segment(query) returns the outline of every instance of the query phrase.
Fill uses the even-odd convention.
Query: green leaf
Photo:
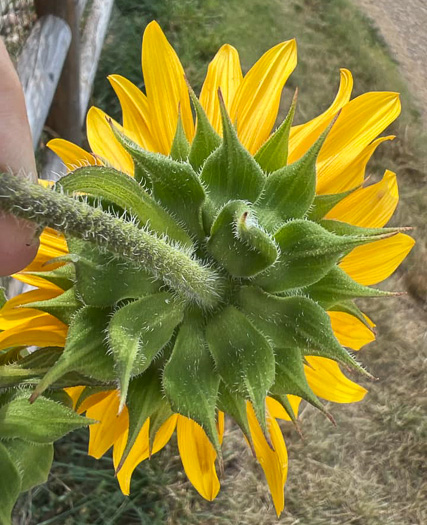
[[[71,372],[77,372],[100,381],[112,381],[115,377],[113,357],[109,354],[105,341],[105,331],[107,324],[109,312],[89,306],[85,306],[79,310],[70,324],[64,351],[38,384],[31,398],[33,400],[56,381]]]
[[[303,290],[305,294],[318,303],[325,309],[329,309],[336,304],[345,301],[357,298],[368,297],[390,297],[396,294],[380,290],[359,284],[355,281],[345,272],[340,267],[334,266],[327,275],[317,282]]]
[[[119,472],[134,445],[140,431],[147,419],[151,417],[156,411],[158,411],[163,403],[163,397],[160,371],[155,367],[150,367],[147,371],[130,381],[126,403],[129,415],[129,429],[127,442],[119,464],[115,472]]]
[[[70,251],[73,255],[73,259],[77,277],[76,286],[76,292],[86,305],[101,307],[113,306],[121,300],[137,298],[154,293],[158,290],[160,283],[154,281],[152,275],[138,267],[132,266],[111,254],[103,252],[91,243],[73,238],[67,239]]]
[[[228,306],[209,322],[206,329],[206,336],[209,348],[214,359],[218,373],[230,392],[244,396],[252,402],[258,419],[266,434],[265,411],[265,398],[274,381],[275,369],[275,364],[273,351],[268,341],[261,332],[257,330],[247,317],[233,306]]]
[[[351,194],[357,189],[361,187],[359,186],[352,189],[341,193],[333,194],[315,195],[312,205],[306,216],[310,220],[315,222],[319,221],[340,202],[346,197]]]
[[[232,201],[223,207],[212,227],[208,245],[208,252],[235,277],[250,277],[267,268],[274,263],[278,255],[277,249],[274,241],[271,237],[258,227],[255,217],[249,206],[244,201]]]
[[[223,142],[206,160],[201,173],[201,179],[207,188],[209,198],[218,210],[230,200],[246,200],[250,202],[255,202],[263,188],[265,176],[255,160],[239,141],[235,130],[229,118],[222,99],[220,103],[223,129]]]
[[[170,238],[187,246],[192,246],[192,242],[188,235],[176,222],[138,183],[134,178],[113,168],[96,166],[87,166],[78,169],[63,177],[56,183],[56,188],[67,193],[83,192],[98,197],[107,199],[132,214],[138,221],[142,225],[157,233],[166,235]]]
[[[76,313],[83,305],[83,303],[77,299],[74,288],[66,290],[63,294],[48,300],[38,301],[24,305],[27,308],[34,308],[49,313],[64,323],[69,324]]]
[[[70,432],[88,425],[94,423],[94,421],[78,415],[72,410],[61,404],[43,397],[39,397],[36,402],[32,403],[29,402],[27,393],[20,393],[0,408],[0,436],[4,439],[11,439],[18,438],[28,442],[45,444],[53,442]]]
[[[143,169],[151,185],[153,197],[165,207],[178,221],[182,221],[188,231],[197,238],[204,237],[203,232],[201,214],[201,208],[206,195],[197,175],[191,165],[187,162],[176,161],[163,155],[146,151],[119,131],[113,127],[114,134],[118,141],[132,157],[136,165]]]
[[[54,284],[60,288],[65,291],[69,289],[74,285],[76,277],[75,276],[75,270],[73,264],[68,263],[56,269],[51,271],[39,272],[26,272],[26,275],[31,275],[35,276],[40,277]]]
[[[176,130],[170,153],[170,157],[174,160],[183,161],[187,160],[189,155],[190,149],[190,145],[186,136],[185,131],[183,127],[181,115],[179,112]]]
[[[202,426],[216,450],[220,455],[220,445],[216,425],[216,405],[219,383],[219,377],[216,372],[212,357],[207,347],[202,323],[194,316],[188,316],[180,328],[178,334],[171,357],[164,369],[163,380],[164,391],[171,405],[173,411],[181,414],[194,420]]]
[[[149,453],[151,453],[156,435],[161,426],[165,423],[167,419],[173,415],[173,413],[169,403],[164,397],[159,407],[152,413],[150,417],[149,432]]]
[[[197,172],[203,165],[205,161],[213,151],[219,147],[221,143],[221,137],[216,132],[212,126],[205,112],[198,99],[190,87],[190,95],[197,117],[197,123],[195,135],[191,147],[189,158],[189,162]]]
[[[7,449],[21,477],[21,492],[27,491],[38,485],[46,482],[51,468],[54,454],[53,444],[35,444],[29,443],[20,439],[13,439],[3,443]]]
[[[276,264],[262,273],[255,277],[255,282],[267,291],[272,292],[280,292],[291,289],[308,286],[318,281],[329,272],[340,259],[355,247],[383,238],[383,235],[371,236],[340,236],[329,232],[319,225],[310,221],[298,219],[287,223],[276,233],[275,238],[281,252]]]
[[[120,387],[120,411],[123,407],[126,399],[130,378],[141,373],[148,368],[155,357],[170,340],[177,325],[183,320],[183,306],[175,301],[172,295],[167,292],[163,292],[154,295],[148,296],[128,304],[117,310],[112,317],[108,327],[108,338],[110,350],[113,356]]]
[[[289,394],[298,396],[305,400],[323,412],[326,412],[325,409],[311,389],[307,381],[304,371],[303,358],[303,354],[299,348],[293,347],[286,348],[275,348],[276,372],[275,382],[271,389],[272,394],[279,395],[287,395]]]
[[[244,435],[253,449],[252,439],[247,415],[246,404],[247,402],[245,398],[240,395],[230,391],[222,381],[219,386],[218,409],[224,412],[228,415],[232,417],[242,431]]]
[[[339,343],[333,332],[329,316],[321,307],[309,298],[301,296],[279,297],[271,295],[255,287],[242,287],[239,294],[239,301],[242,308],[254,324],[277,348],[290,347],[300,348],[304,355],[319,356],[331,359],[357,370],[369,376],[369,375]]]
[[[265,173],[272,173],[287,165],[288,156],[289,136],[296,108],[297,96],[298,90],[296,90],[290,109],[285,119],[270,137],[260,148],[255,155],[255,159]]]
[[[318,222],[326,230],[337,235],[344,236],[362,236],[368,238],[381,236],[381,238],[385,238],[390,237],[398,233],[402,228],[365,228],[337,220],[324,219]]]
[[[1,525],[9,525],[12,523],[11,518],[12,511],[21,489],[21,481],[19,473],[4,443],[0,443],[0,514],[0,521]]]
[[[315,196],[316,182],[316,163],[319,152],[329,131],[329,127],[302,158],[297,161],[274,172],[267,178],[263,191],[255,205],[260,222],[268,231],[273,233],[289,219],[302,218],[309,209]]]

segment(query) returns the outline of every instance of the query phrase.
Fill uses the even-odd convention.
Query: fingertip
[[[0,276],[5,276],[10,275],[23,269],[30,264],[35,257],[37,253],[39,245],[39,240],[36,236],[36,225],[27,221],[16,218],[10,215],[0,215]]]

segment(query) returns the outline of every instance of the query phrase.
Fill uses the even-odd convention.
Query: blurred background
[[[426,45],[423,33],[427,19],[427,10],[423,0],[412,0],[404,3],[393,0],[204,0],[115,0],[111,13],[89,103],[100,107],[118,120],[121,108],[105,76],[114,72],[125,76],[144,89],[140,61],[142,33],[147,23],[156,18],[179,55],[194,90],[199,92],[210,60],[223,43],[230,43],[239,50],[245,72],[265,50],[281,41],[296,37],[298,45],[298,66],[283,92],[281,119],[286,113],[296,86],[300,87],[296,123],[301,123],[323,112],[337,94],[340,66],[351,70],[355,80],[354,96],[372,90],[399,91],[402,96],[403,114],[385,133],[398,135],[396,140],[381,145],[368,165],[367,172],[373,182],[387,169],[397,172],[401,199],[392,224],[413,226],[418,246],[385,286],[389,290],[408,291],[406,296],[360,304],[377,325],[378,340],[361,350],[359,358],[379,381],[365,385],[370,392],[363,402],[349,406],[328,406],[338,423],[336,428],[318,412],[305,405],[301,414],[302,440],[291,425],[283,427],[290,457],[285,513],[277,520],[261,469],[253,459],[239,430],[228,425],[224,442],[225,473],[220,494],[212,504],[201,499],[184,476],[174,442],[135,470],[129,498],[122,495],[115,480],[110,454],[98,461],[87,456],[87,431],[77,432],[57,443],[54,466],[48,483],[21,497],[15,510],[14,523],[30,525],[67,524],[197,524],[372,525],[420,525],[427,523],[426,428],[426,395],[425,366],[427,290],[426,229],[427,216],[426,171]],[[35,19],[33,2],[25,0],[1,1],[1,34],[16,61]],[[44,126],[36,145],[40,171],[46,162],[45,142],[59,133],[50,124]],[[86,22],[84,12],[79,25]]]

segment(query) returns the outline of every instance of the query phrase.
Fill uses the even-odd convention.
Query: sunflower
[[[228,306],[215,315],[207,328],[201,328],[200,313],[191,311],[171,322],[171,314],[161,319],[171,327],[153,361],[157,374],[135,373],[127,384],[128,398],[110,381],[94,385],[70,381],[67,390],[76,411],[98,422],[90,426],[89,454],[98,459],[113,446],[113,459],[122,492],[129,495],[133,470],[140,463],[163,448],[176,430],[179,451],[185,473],[200,495],[213,501],[220,488],[216,465],[221,463],[220,450],[224,432],[224,412],[236,419],[265,474],[278,516],[283,510],[288,461],[284,439],[277,420],[296,421],[301,398],[328,414],[318,398],[337,403],[359,402],[367,391],[344,375],[339,365],[361,369],[347,351],[335,350],[336,345],[356,351],[374,340],[374,323],[351,302],[356,297],[388,295],[368,287],[384,280],[392,274],[413,247],[414,240],[397,229],[382,229],[391,217],[398,203],[396,175],[388,170],[376,184],[365,185],[365,167],[377,147],[394,136],[378,137],[401,112],[398,93],[370,92],[350,100],[353,83],[350,71],[341,69],[339,91],[329,108],[311,121],[291,128],[295,100],[285,121],[272,133],[279,109],[283,87],[297,64],[296,41],[285,41],[268,50],[244,76],[241,69],[238,52],[230,45],[222,46],[210,64],[198,100],[188,87],[181,63],[156,21],[149,24],[143,35],[142,68],[146,93],[120,75],[108,76],[122,107],[123,124],[116,123],[100,109],[92,107],[87,114],[87,136],[91,152],[59,138],[47,144],[63,160],[71,175],[94,166],[105,177],[114,172],[138,179],[144,190],[151,191],[149,177],[141,173],[140,158],[173,159],[181,165],[191,163],[216,207],[204,211],[210,234],[209,254],[232,275],[229,293],[239,297],[238,307]],[[0,311],[0,351],[29,346],[58,349],[70,344],[91,345],[92,333],[81,331],[73,301],[93,305],[91,294],[95,294],[98,308],[105,307],[105,294],[115,296],[109,319],[123,314],[117,330],[131,330],[145,314],[132,315],[132,305],[144,300],[145,310],[156,309],[156,300],[169,303],[168,291],[161,287],[145,301],[146,289],[122,297],[113,283],[125,279],[114,259],[103,266],[104,278],[96,274],[96,291],[88,285],[82,297],[70,299],[70,292],[89,270],[103,265],[98,253],[47,227],[41,235],[40,249],[34,263],[13,277],[35,288],[8,301]],[[248,195],[218,196],[207,169],[223,152],[226,142],[238,161],[270,182],[252,200]],[[223,350],[231,333],[230,325],[243,325],[251,337],[253,361],[224,363]],[[280,331],[274,332],[280,307],[291,302],[296,305],[290,329],[302,322],[304,335],[293,334],[294,348],[287,348],[286,359],[282,359]],[[291,263],[299,245],[295,244],[286,252],[280,242],[295,235],[307,242],[319,231],[323,243],[341,243],[332,256],[324,255],[320,247]],[[313,315],[320,334],[318,350],[301,352],[305,340],[313,348],[317,344],[300,317]],[[304,205],[300,203],[310,184],[307,178],[292,195],[292,173],[314,178],[315,190]],[[180,403],[168,402],[175,396],[180,373],[193,394]],[[265,364],[265,376],[254,379],[253,367],[261,370],[266,355],[276,367],[276,384]],[[179,228],[192,224],[191,209],[188,215],[178,217],[179,243],[185,244],[188,235]],[[226,236],[232,235],[238,257],[223,256]],[[283,267],[277,265],[279,248],[286,253],[287,284],[283,282]],[[233,372],[240,366],[245,387],[233,389]],[[155,392],[138,396],[137,388],[140,378]],[[285,191],[276,174],[291,166]],[[261,227],[245,210],[254,203]],[[198,415],[204,400],[214,418]],[[186,345],[198,356],[200,368],[194,367]],[[287,213],[275,212],[288,194]],[[146,280],[128,280],[135,289],[146,286]],[[83,253],[89,261],[82,274],[76,261],[84,261]],[[227,216],[239,217],[230,231]],[[205,336],[213,356],[205,354]],[[193,228],[190,238],[197,244],[197,232]],[[251,259],[251,264],[242,263],[242,253]],[[84,184],[76,190],[91,194]],[[193,373],[186,379],[184,365]],[[177,346],[181,352],[179,360],[174,357]],[[194,123],[191,101],[198,117]],[[222,164],[228,176],[230,164]],[[288,387],[280,393],[280,381]],[[147,151],[159,155],[147,158]]]

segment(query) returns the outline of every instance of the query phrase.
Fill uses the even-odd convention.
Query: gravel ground
[[[419,108],[423,116],[424,126],[427,131],[427,41],[426,37],[427,17],[427,0],[368,0],[351,0],[357,5],[371,18],[380,31],[384,39],[390,48],[394,56],[401,66],[402,71],[408,81],[411,91],[418,102]]]

